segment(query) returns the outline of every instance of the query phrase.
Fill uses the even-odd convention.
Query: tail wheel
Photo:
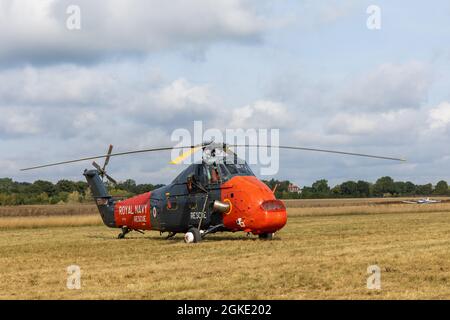
[[[193,227],[188,230],[188,231],[185,235],[184,239],[185,243],[195,243],[200,242],[202,238],[201,237],[200,231],[197,228]]]
[[[259,234],[259,239],[264,240],[273,240],[275,234],[273,233],[261,233],[263,234]]]

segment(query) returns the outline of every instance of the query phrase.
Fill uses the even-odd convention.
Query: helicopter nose
[[[260,231],[262,233],[270,233],[275,232],[279,230],[284,227],[287,221],[287,214],[286,209],[282,201],[278,200],[269,200],[263,202],[260,207],[261,207],[263,218],[262,228],[261,226]]]

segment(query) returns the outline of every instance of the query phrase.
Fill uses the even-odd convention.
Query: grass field
[[[156,231],[142,235],[134,232],[125,240],[115,239],[119,230],[105,228],[97,215],[29,217],[4,217],[0,219],[0,299],[76,299],[80,298],[123,299],[267,299],[450,299],[450,204],[420,205],[391,204],[387,205],[343,205],[336,201],[333,205],[301,206],[288,209],[288,224],[273,241],[261,241],[241,233],[232,234],[224,233],[213,235],[200,244],[185,245],[180,234],[172,240],[164,240]],[[66,267],[73,264],[80,265],[82,290],[66,289]],[[367,290],[367,266],[376,264],[381,268],[381,290]]]

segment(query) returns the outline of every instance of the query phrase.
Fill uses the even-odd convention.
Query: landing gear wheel
[[[264,240],[273,240],[274,236],[274,233],[262,233],[264,234],[259,234],[259,239]]]
[[[166,238],[166,240],[173,238],[177,233],[175,232],[170,232]]]
[[[118,235],[118,239],[124,239],[126,234],[130,232],[132,230],[127,227],[122,227],[122,232]]]
[[[202,238],[200,232],[197,228],[193,227],[188,230],[188,231],[185,235],[184,239],[185,243],[195,243],[200,242]]]

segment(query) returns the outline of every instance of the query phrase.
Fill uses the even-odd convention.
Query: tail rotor
[[[116,185],[117,183],[117,181],[106,173],[106,168],[109,163],[113,148],[113,145],[110,145],[108,151],[103,167],[102,167],[97,163],[94,160],[92,164],[97,170],[98,170],[99,174],[102,178],[102,179],[106,177],[110,182]]]

